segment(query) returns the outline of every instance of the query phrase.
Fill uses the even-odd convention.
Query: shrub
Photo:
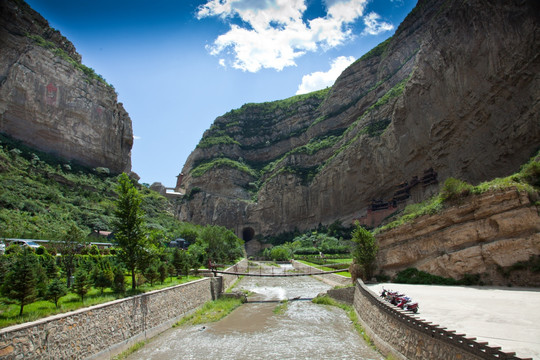
[[[360,226],[358,222],[356,222],[356,227],[352,234],[352,240],[355,244],[352,254],[355,262],[357,264],[362,268],[364,279],[370,280],[372,277],[374,269],[374,265],[378,248],[375,238],[371,232]]]
[[[455,178],[449,177],[445,182],[441,191],[441,199],[445,202],[456,200],[463,198],[469,195],[473,192],[474,188],[473,186],[465,182]]]
[[[270,252],[270,257],[275,261],[286,261],[290,259],[291,258],[291,254],[289,250],[282,246],[275,246],[277,247],[272,248]]]
[[[536,187],[540,187],[540,160],[537,156],[537,158],[522,166],[520,173],[522,178],[531,185]]]
[[[125,282],[124,271],[119,267],[115,267],[113,271],[114,276],[113,277],[112,289],[115,293],[120,294],[125,292]]]
[[[451,278],[446,278],[430,274],[426,272],[419,270],[415,268],[408,268],[402,271],[397,274],[393,281],[396,283],[413,284],[418,284],[441,285],[457,285],[457,281]]]

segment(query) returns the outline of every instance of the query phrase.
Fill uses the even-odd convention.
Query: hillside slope
[[[474,183],[515,172],[537,149],[540,142],[539,102],[540,94],[540,5],[534,1],[501,1],[473,0],[464,2],[420,0],[392,37],[369,52],[343,72],[332,88],[275,102],[246,105],[217,118],[186,162],[182,186],[186,192],[180,213],[181,220],[222,225],[232,228],[247,241],[257,235],[269,235],[291,230],[312,228],[338,220],[348,223],[364,214],[372,199],[391,199],[399,183],[422,175],[426,169],[433,169],[440,181],[452,176]],[[422,200],[437,191],[436,180],[418,188],[415,200]]]
[[[95,230],[113,231],[113,226],[117,181],[117,177],[106,173],[101,169],[94,170],[73,164],[28,147],[13,139],[0,135],[0,238],[25,238],[61,240],[71,225],[77,225],[86,235]],[[178,235],[179,221],[175,218],[171,204],[161,195],[144,187],[138,186],[143,197],[142,207],[146,214],[146,223],[159,239],[168,240]]]

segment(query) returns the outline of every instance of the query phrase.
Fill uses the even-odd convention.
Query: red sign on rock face
[[[56,105],[57,97],[57,87],[56,87],[51,83],[49,83],[46,88],[46,93],[45,100],[47,105]]]

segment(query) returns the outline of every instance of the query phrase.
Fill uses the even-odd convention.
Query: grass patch
[[[358,319],[356,312],[352,306],[339,302],[328,296],[324,295],[325,296],[318,296],[311,301],[316,304],[329,306],[333,306],[338,307],[345,311],[352,323],[354,327],[357,332],[366,342],[369,345],[373,348],[375,347],[371,339],[365,331],[361,325]]]
[[[287,311],[288,307],[288,300],[283,300],[273,309],[273,313],[277,315],[279,315],[283,314]]]
[[[231,293],[233,288],[241,281],[244,276],[242,276],[244,275],[240,276],[229,286],[230,287],[226,289],[225,293]]]
[[[330,267],[313,263],[303,260],[296,260],[306,265],[314,267],[322,271],[333,271],[337,269]],[[351,275],[348,271],[345,271],[336,273],[337,275],[341,275],[345,277],[351,277]],[[350,260],[352,263],[352,259],[343,259],[346,260]]]
[[[125,351],[114,357],[113,356],[113,360],[120,360],[125,359],[130,355],[134,353],[146,345],[147,342],[146,341],[142,341],[137,343]]]
[[[109,289],[104,290],[103,295],[99,289],[93,288],[85,296],[83,304],[79,296],[73,293],[69,293],[58,301],[59,308],[56,309],[54,303],[45,300],[41,300],[25,305],[23,315],[19,317],[20,305],[13,302],[6,298],[0,298],[0,328],[37,320],[43,318],[53,315],[67,312],[95,305],[106,303],[124,297],[121,295],[114,293]],[[126,297],[140,294],[151,291],[165,288],[200,279],[200,276],[188,276],[190,277],[174,278],[167,278],[163,284],[155,284],[152,286],[148,283],[138,287],[135,292],[130,290],[125,293]]]
[[[221,298],[215,301],[209,301],[196,311],[190,315],[186,316],[176,323],[173,327],[188,325],[197,325],[219,321],[230,313],[242,304],[241,299],[229,298]]]

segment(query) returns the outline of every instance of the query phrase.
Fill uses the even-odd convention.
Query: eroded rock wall
[[[540,208],[531,201],[528,193],[511,190],[490,191],[480,195],[472,195],[462,199],[462,204],[456,204],[436,215],[427,215],[393,229],[381,233],[376,236],[379,246],[377,261],[379,270],[389,275],[393,275],[402,270],[411,267],[436,275],[460,279],[467,275],[482,274],[481,280],[487,283],[504,285],[511,284],[525,286],[540,286],[540,274],[523,273],[522,278],[508,279],[501,271],[519,262],[526,262],[533,256],[540,255]]]
[[[250,104],[219,117],[203,137],[200,147],[191,154],[183,169],[185,192],[196,186],[199,192],[184,202],[179,213],[182,220],[205,224],[219,224],[236,230],[239,236],[247,225],[257,234],[268,235],[298,229],[303,230],[340,220],[346,224],[363,215],[371,199],[390,199],[397,184],[432,167],[439,175],[439,183],[451,176],[476,183],[516,172],[537,150],[540,142],[540,101],[540,4],[535,1],[497,1],[477,0],[465,2],[422,0],[400,26],[392,38],[345,70],[330,90],[321,98],[320,94],[295,100],[287,99],[280,103]],[[202,175],[194,171],[200,164],[211,162],[217,155],[236,161],[236,167],[216,163]],[[230,171],[243,172],[242,176],[231,176]],[[211,146],[209,139],[218,142]]]
[[[50,28],[46,20],[22,1],[6,0],[0,3],[0,131],[20,140],[32,147],[90,167],[106,167],[115,173],[131,171],[131,151],[133,140],[131,119],[121,103],[118,103],[115,90],[92,71],[81,65],[81,56],[77,54],[72,43],[55,30]]]

